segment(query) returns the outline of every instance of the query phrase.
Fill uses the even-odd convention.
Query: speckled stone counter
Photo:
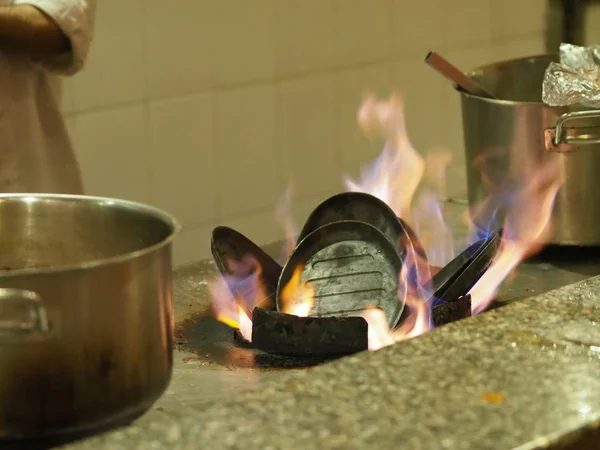
[[[182,449],[219,448],[270,449],[290,448],[465,449],[600,448],[600,324],[600,276],[437,329],[421,337],[375,352],[366,352],[308,370],[285,373],[276,379],[223,400],[217,399],[199,408],[189,408],[153,421],[142,420],[128,427],[66,446],[73,449],[148,449],[159,448]]]

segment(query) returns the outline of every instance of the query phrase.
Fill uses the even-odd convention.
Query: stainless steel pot
[[[471,95],[459,90],[461,97],[467,171],[468,196],[472,212],[482,198],[490,196],[501,196],[498,186],[506,186],[511,183],[521,183],[531,176],[538,164],[548,158],[560,158],[566,182],[559,192],[553,210],[551,244],[578,245],[600,245],[600,202],[596,185],[600,163],[600,111],[586,109],[581,107],[552,108],[541,102],[542,83],[545,71],[551,61],[557,61],[559,57],[550,54],[497,63],[480,68],[469,74],[494,94],[499,99],[488,99]],[[502,211],[490,209],[473,218],[479,226],[498,226],[503,218]],[[485,173],[495,182],[484,184],[480,165],[473,163],[485,159]]]
[[[149,206],[118,200],[81,196],[7,194],[0,198],[0,438],[27,438],[85,431],[137,416],[150,407],[166,389],[172,373],[172,344],[173,322],[171,295],[171,245],[178,226],[170,216]]]

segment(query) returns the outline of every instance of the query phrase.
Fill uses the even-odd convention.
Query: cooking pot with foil
[[[166,389],[172,373],[172,344],[173,322],[171,295],[171,244],[179,226],[168,214],[148,206],[120,200],[81,196],[34,194],[2,194],[0,198],[0,384],[0,439],[30,438],[81,432],[133,418],[148,409]]]
[[[563,107],[552,107],[542,102],[542,89],[545,72],[550,63],[559,61],[559,55],[540,55],[531,57],[506,61],[481,67],[467,74],[493,93],[494,99],[471,95],[459,89],[461,99],[467,170],[468,197],[473,220],[481,228],[502,226],[505,215],[503,206],[510,207],[512,187],[523,185],[534,176],[544,162],[554,158],[560,166],[563,183],[553,204],[551,232],[548,243],[563,245],[600,245],[600,202],[596,183],[600,166],[600,110],[575,105]]]

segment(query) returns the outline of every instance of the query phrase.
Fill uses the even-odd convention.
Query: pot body
[[[171,377],[173,321],[171,294],[171,241],[178,227],[170,217],[159,211],[142,205],[114,200],[79,196],[25,195],[0,195],[0,276],[0,438],[29,438],[85,431],[137,416],[150,407],[166,389]]]
[[[468,196],[473,220],[481,228],[502,226],[504,215],[501,205],[508,200],[512,186],[521,185],[534,175],[540,164],[549,158],[559,158],[565,181],[557,196],[552,215],[551,244],[572,245],[600,245],[600,206],[595,181],[600,164],[600,112],[579,107],[550,107],[541,102],[542,86],[545,71],[551,61],[558,61],[558,55],[542,55],[498,63],[480,68],[468,74],[492,92],[499,100],[473,96],[460,91],[467,167]],[[481,200],[491,198],[488,209],[481,206]],[[477,215],[472,214],[477,209]]]

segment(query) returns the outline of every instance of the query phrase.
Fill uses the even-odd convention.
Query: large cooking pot
[[[600,245],[600,204],[596,182],[600,168],[600,112],[580,107],[551,107],[541,102],[544,73],[551,61],[558,61],[558,55],[542,55],[497,63],[479,68],[469,74],[496,96],[497,100],[470,95],[460,89],[467,168],[468,195],[471,211],[475,210],[481,200],[490,196],[498,198],[489,205],[501,204],[507,185],[525,182],[545,158],[560,158],[566,181],[558,194],[553,210],[551,244],[578,245]],[[477,209],[478,215],[472,217],[480,227],[499,226],[504,217],[501,209]],[[481,161],[487,180],[483,181]]]
[[[171,245],[178,226],[170,216],[150,207],[126,201],[82,196],[6,194],[0,197],[0,439],[28,438],[86,431],[135,417],[149,408],[167,388],[172,372],[172,358]]]

